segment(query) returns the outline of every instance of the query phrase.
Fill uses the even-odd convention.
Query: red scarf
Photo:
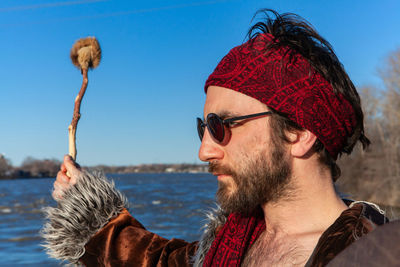
[[[230,214],[227,221],[218,233],[211,247],[205,257],[203,265],[205,267],[218,266],[240,266],[246,251],[248,250],[258,237],[265,229],[265,220],[261,209],[258,209],[249,216],[241,215],[237,213]]]

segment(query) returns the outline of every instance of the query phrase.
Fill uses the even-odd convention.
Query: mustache
[[[233,170],[228,166],[220,164],[216,162],[209,162],[208,170],[210,173],[214,173],[230,175],[234,176],[236,174],[234,170]]]

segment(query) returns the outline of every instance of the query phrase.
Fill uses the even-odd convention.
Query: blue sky
[[[77,135],[78,162],[84,165],[108,164],[115,165],[150,163],[199,163],[197,154],[200,143],[195,129],[195,117],[201,116],[205,97],[203,90],[204,82],[219,61],[230,49],[243,41],[254,14],[259,8],[271,8],[281,12],[294,12],[307,19],[333,46],[338,56],[356,85],[379,84],[377,69],[387,54],[400,46],[400,35],[398,31],[400,24],[400,1],[252,1],[229,0],[223,1],[187,1],[182,0],[166,1],[119,1],[115,0],[93,1],[14,1],[2,0],[0,4],[0,93],[0,152],[10,159],[14,165],[19,165],[26,156],[61,159],[68,151],[68,138],[67,129],[72,117],[74,99],[79,90],[82,79],[79,71],[70,63],[69,52],[75,40],[88,36],[96,36],[102,45],[103,57],[100,66],[89,73],[89,86],[81,107],[82,116],[78,126]]]

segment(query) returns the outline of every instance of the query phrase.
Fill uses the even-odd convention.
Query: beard
[[[223,211],[228,214],[235,212],[247,215],[251,213],[257,206],[270,202],[274,202],[288,195],[291,170],[291,166],[285,152],[284,147],[272,142],[269,148],[271,151],[268,158],[264,149],[254,156],[244,156],[239,170],[234,170],[232,167],[221,165],[216,162],[210,162],[208,171],[212,172],[230,175],[233,180],[228,182],[222,181],[218,181],[218,189],[216,194],[216,198]]]

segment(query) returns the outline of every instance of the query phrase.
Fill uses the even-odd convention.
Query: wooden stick
[[[71,123],[68,128],[69,136],[69,154],[75,161],[77,156],[76,141],[76,137],[77,125],[79,120],[81,116],[80,112],[80,108],[82,100],[88,85],[88,70],[95,68],[99,65],[101,58],[101,51],[99,43],[95,37],[86,37],[78,40],[73,46],[70,53],[70,56],[73,64],[80,69],[83,77],[82,85],[78,95],[75,99],[73,117]]]
[[[74,109],[73,116],[71,123],[68,128],[69,136],[69,154],[75,161],[76,159],[77,152],[76,145],[76,135],[77,125],[81,115],[80,112],[80,108],[82,100],[87,88],[88,84],[88,69],[82,69],[82,73],[83,77],[82,85],[80,90],[79,93],[75,99]]]

